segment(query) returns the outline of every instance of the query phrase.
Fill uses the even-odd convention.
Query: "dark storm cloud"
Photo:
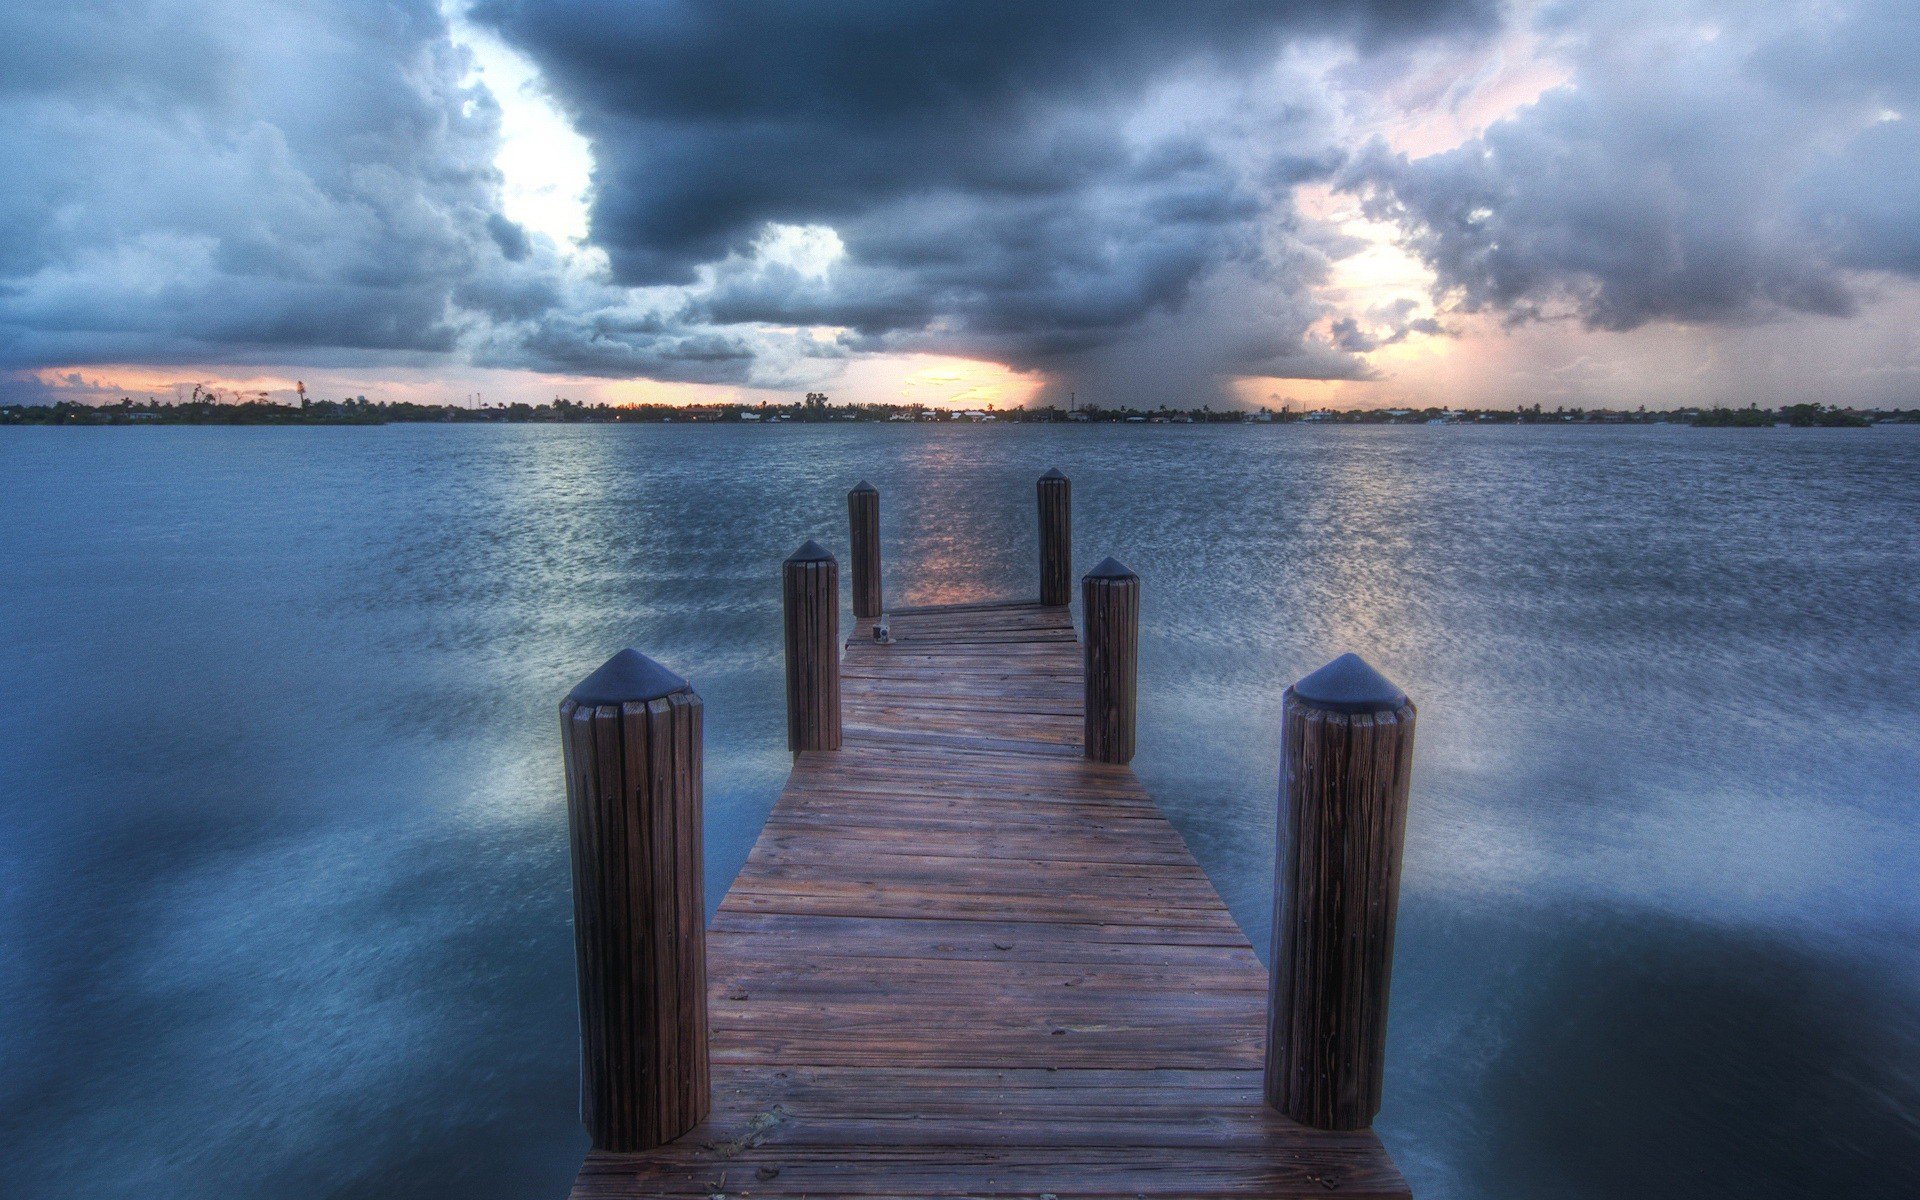
[[[1748,322],[1783,312],[1846,314],[1888,276],[1920,276],[1920,25],[1911,4],[1585,3],[1531,9],[1541,52],[1570,65],[1570,82],[1454,150],[1418,158],[1353,147],[1356,113],[1387,121],[1393,80],[1437,38],[1468,46],[1497,25],[1491,0],[1325,0],[1319,3],[787,3],[483,0],[474,18],[529,55],[592,145],[596,166],[591,242],[608,256],[602,272],[502,214],[498,109],[432,0],[164,4],[156,0],[98,0],[81,6],[11,5],[0,20],[0,370],[105,362],[471,361],[482,365],[778,386],[818,381],[837,359],[874,351],[934,351],[997,359],[1118,401],[1196,398],[1237,374],[1365,378],[1367,352],[1440,326],[1408,305],[1331,313],[1315,291],[1351,245],[1293,208],[1298,185],[1335,179],[1364,192],[1372,214],[1400,221],[1456,308],[1628,329],[1649,321]],[[1359,47],[1359,62],[1330,75],[1333,47]]]
[[[1213,151],[1201,138],[1129,145],[1125,112],[1153,82],[1201,64],[1243,70],[1267,65],[1287,42],[1322,34],[1374,41],[1447,29],[1485,7],[1471,0],[1396,3],[1368,0],[1308,4],[1187,3],[1170,5],[1063,0],[1020,4],[849,2],[761,4],[738,0],[630,3],[619,0],[482,0],[473,13],[536,58],[594,143],[600,174],[594,230],[624,283],[686,282],[695,266],[737,249],[767,221],[837,223],[904,197],[951,195],[1040,200],[1082,191],[1101,181],[1171,188],[1175,203],[1192,188],[1181,181],[1212,166]],[[1219,201],[1202,190],[1198,216]]]
[[[1313,73],[1283,65],[1288,49],[1316,39],[1368,47],[1488,28],[1491,0],[1335,0],[1331,3],[1112,5],[1076,0],[1022,4],[488,3],[473,15],[533,58],[591,142],[597,165],[592,237],[612,266],[600,277],[502,215],[498,110],[432,0],[163,4],[155,0],[105,0],[80,6],[11,6],[0,22],[0,369],[119,360],[265,362],[343,353],[370,362],[429,362],[448,355],[488,365],[773,384],[805,376],[805,362],[873,350],[936,349],[1120,377],[1101,352],[1135,336],[1180,339],[1178,351],[1146,357],[1205,378],[1277,363],[1335,375],[1359,369],[1346,354],[1306,333],[1321,313],[1303,291],[1325,273],[1325,250],[1292,219],[1291,186],[1330,175],[1343,158],[1338,120]],[[844,250],[828,271],[760,252],[780,226],[828,230]]]
[[[1862,294],[1860,271],[1920,272],[1920,9],[1899,1],[1839,5],[1636,4],[1550,8],[1541,32],[1574,67],[1570,82],[1456,149],[1415,160],[1376,148],[1348,175],[1351,183],[1370,190],[1372,211],[1405,223],[1417,248],[1461,306],[1522,320],[1571,313],[1593,326],[1621,331],[1655,320],[1742,323],[1788,311],[1835,315],[1850,313]]]
[[[1196,294],[1276,257],[1261,218],[1287,212],[1293,183],[1327,176],[1340,162],[1335,121],[1314,86],[1276,69],[1287,46],[1322,37],[1372,44],[1485,28],[1491,17],[1480,0],[1274,4],[936,3],[632,3],[483,0],[472,15],[533,57],[595,150],[593,234],[621,285],[687,284],[704,279],[712,264],[746,254],[769,224],[831,226],[847,251],[828,281],[772,271],[721,279],[692,304],[690,320],[847,327],[868,346],[938,347],[1048,368],[1140,332],[1150,316],[1202,304]],[[1265,345],[1246,360],[1215,363],[1216,373],[1274,358]],[[1311,315],[1287,328],[1288,350],[1297,349]],[[1272,308],[1297,308],[1284,293]]]

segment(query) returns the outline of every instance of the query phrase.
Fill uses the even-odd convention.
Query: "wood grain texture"
[[[1071,483],[1065,476],[1050,473],[1037,481],[1037,495],[1040,559],[1040,601],[1043,606],[1064,607],[1072,602]]]
[[[1082,579],[1082,610],[1085,627],[1083,740],[1087,759],[1125,765],[1134,757],[1136,739],[1138,632],[1141,587],[1138,577],[1104,578],[1090,575]]]
[[[843,734],[839,642],[838,565],[832,558],[813,561],[788,560],[782,564],[782,584],[789,749],[795,752],[839,749]]]
[[[871,488],[856,488],[848,493],[850,532],[851,582],[853,612],[857,618],[870,619],[879,617],[883,611],[879,517],[880,494]]]
[[[1274,1108],[1305,1124],[1334,1131],[1367,1128],[1379,1111],[1386,1040],[1388,999],[1416,715],[1412,703],[1381,713],[1341,713],[1307,704],[1290,688],[1283,702],[1283,756],[1265,1092]]]
[[[702,703],[689,689],[654,701],[596,706],[564,702],[561,712],[573,868],[578,986],[582,1034],[582,1118],[597,1149],[629,1151],[653,1148],[680,1136],[706,1118],[710,1108],[709,1049],[701,812]]]
[[[1408,1197],[1407,1187],[1372,1133],[1309,1130],[1265,1106],[1260,1088],[1268,975],[1181,840],[1128,767],[1087,761],[1080,746],[1082,662],[1067,609],[1025,603],[894,610],[892,645],[875,644],[860,621],[844,653],[845,743],[838,753],[799,753],[783,795],[709,931],[715,1101],[711,1118],[682,1139],[644,1154],[592,1153],[574,1186],[577,1200],[724,1197]]]

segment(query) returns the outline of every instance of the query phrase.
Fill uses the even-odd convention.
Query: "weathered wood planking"
[[[1320,1132],[1291,1123],[1261,1102],[1267,973],[1180,839],[1128,767],[1085,761],[1081,748],[1081,657],[1068,610],[1025,603],[893,610],[890,646],[870,641],[870,622],[859,622],[843,657],[844,749],[799,754],[784,793],[709,931],[714,1108],[710,1120],[673,1144],[642,1154],[592,1153],[575,1183],[577,1200],[657,1196],[798,1197],[1029,1196],[1406,1197],[1409,1190],[1371,1132]]]

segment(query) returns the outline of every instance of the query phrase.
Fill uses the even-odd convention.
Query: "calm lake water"
[[[1676,428],[861,427],[688,427],[11,430],[0,436],[0,1196],[175,1198],[560,1198],[580,1158],[567,850],[555,704],[615,648],[637,646],[690,677],[706,699],[709,904],[738,871],[785,774],[776,564],[807,536],[845,551],[844,491],[863,476],[882,489],[888,598],[906,604],[1033,591],[1033,477],[1056,464],[1074,477],[1078,569],[1116,553],[1145,580],[1139,769],[1258,947],[1267,942],[1281,690],[1341,650],[1362,651],[1422,706],[1381,1135],[1427,1200],[1920,1196],[1920,429],[1707,431]]]

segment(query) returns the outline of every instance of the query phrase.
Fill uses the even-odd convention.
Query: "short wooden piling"
[[[1329,1130],[1367,1129],[1380,1109],[1396,911],[1417,711],[1405,694],[1356,655],[1346,654],[1296,683],[1284,694],[1282,773],[1264,1092],[1270,1105],[1301,1124]]]
[[[1056,468],[1048,470],[1037,482],[1037,497],[1040,555],[1040,603],[1050,606],[1064,606],[1070,603],[1072,586],[1071,523],[1071,485],[1069,479]]]
[[[570,827],[581,1038],[581,1114],[596,1149],[623,1152],[651,1149],[678,1138],[706,1118],[710,1105],[704,890],[702,874],[702,702],[687,681],[632,649],[622,651],[573,689],[560,708]]]
[[[879,493],[869,482],[861,481],[848,494],[850,529],[852,605],[856,618],[877,618],[883,613],[880,539],[879,532]]]
[[[1084,748],[1087,759],[1124,765],[1134,757],[1137,697],[1137,663],[1140,578],[1110,556],[1082,579],[1082,610],[1084,625]]]
[[[815,541],[809,540],[783,563],[782,573],[789,747],[792,752],[839,749],[842,743],[842,726],[838,619],[839,613],[837,560]]]

